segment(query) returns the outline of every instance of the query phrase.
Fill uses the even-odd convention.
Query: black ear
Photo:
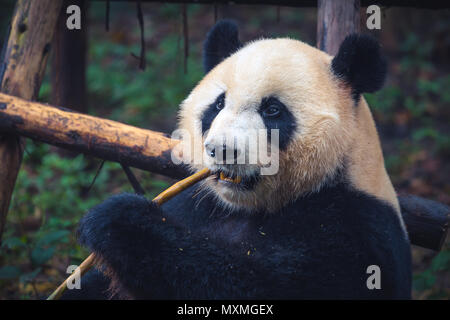
[[[354,98],[357,99],[361,93],[368,92],[374,92],[380,89],[383,85],[386,75],[387,67],[386,60],[382,54],[378,42],[372,37],[368,35],[363,35],[353,34],[346,37],[342,43],[336,56],[333,58],[331,66],[334,73],[348,83],[352,88]]]
[[[207,73],[223,60],[242,47],[242,45],[239,40],[238,29],[236,23],[230,20],[221,20],[210,30],[204,43],[203,52],[203,61],[205,73]]]

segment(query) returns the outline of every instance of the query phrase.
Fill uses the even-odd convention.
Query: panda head
[[[243,46],[239,40],[237,26],[231,21],[220,21],[210,31],[204,44],[203,61],[206,75],[182,103],[179,115],[179,126],[184,145],[190,147],[188,163],[195,170],[207,167],[215,174],[204,181],[204,187],[211,192],[225,205],[234,209],[241,209],[274,211],[305,193],[318,191],[326,184],[335,182],[345,170],[347,157],[359,135],[356,123],[357,111],[361,104],[361,93],[377,91],[382,85],[387,67],[376,41],[367,36],[351,35],[344,40],[337,55],[333,58],[325,53],[300,41],[285,38],[256,40]],[[249,145],[256,140],[258,153],[263,143],[259,132],[266,132],[267,155],[278,154],[277,163],[261,163],[260,159],[248,161],[252,151]],[[276,170],[268,174],[261,174],[261,169],[273,166]],[[278,139],[272,138],[271,132],[275,132]],[[236,160],[245,155],[244,162]],[[277,144],[270,144],[274,140],[278,140]]]

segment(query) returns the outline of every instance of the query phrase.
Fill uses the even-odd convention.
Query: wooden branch
[[[170,139],[161,133],[138,128],[112,121],[73,112],[67,109],[62,109],[34,102],[30,102],[11,96],[0,93],[0,131],[18,134],[61,147],[127,165],[179,179],[187,176],[188,172],[184,167],[175,165],[172,161],[170,155],[172,149],[179,141]],[[399,197],[407,229],[412,243],[421,246],[435,250],[439,250],[447,233],[449,208],[436,202],[413,196]]]
[[[404,221],[407,227],[408,233],[412,244],[439,251],[444,243],[446,238],[449,226],[450,208],[447,206],[437,202],[412,195],[398,196]]]
[[[140,184],[136,177],[133,173],[131,169],[129,167],[122,164],[122,168],[124,171],[126,175],[136,194],[140,195],[144,195],[145,194],[145,190],[143,188]]]
[[[62,1],[58,0],[18,0],[16,5],[11,24],[9,36],[4,49],[4,55],[1,60],[0,73],[0,91],[18,96],[30,100],[36,99],[38,94],[50,49],[50,45],[61,8]],[[1,135],[0,141],[0,243],[13,190],[23,155],[23,148],[20,138],[16,135]]]
[[[320,50],[324,51],[333,56],[337,53],[340,45],[347,35],[352,33],[359,32],[360,27],[360,0],[318,0],[318,11],[317,34],[317,46]]]
[[[122,164],[154,172],[178,179],[187,176],[187,171],[182,167],[174,164],[171,159],[171,150],[179,142],[169,138],[162,133],[138,128],[117,122],[83,114],[73,112],[68,109],[57,108],[43,104],[27,101],[11,96],[0,94],[0,131],[8,131],[74,151],[91,155],[107,160],[118,162]]]

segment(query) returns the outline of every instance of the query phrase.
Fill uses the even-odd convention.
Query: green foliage
[[[381,90],[372,94],[366,94],[365,96],[379,123],[398,126],[396,116],[406,111],[407,123],[400,123],[400,125],[407,125],[412,128],[411,133],[412,143],[423,148],[424,142],[434,155],[450,156],[450,133],[448,129],[448,105],[450,101],[450,76],[446,74],[440,74],[430,62],[433,45],[431,41],[420,38],[411,32],[400,46],[402,57],[399,62],[400,74],[397,83],[390,83]],[[394,164],[395,157],[399,156],[394,154],[387,162],[388,166],[399,168],[398,163]],[[445,115],[442,119],[436,116]]]
[[[431,270],[428,270],[416,275],[414,275],[413,280],[413,286],[415,290],[419,291],[423,291],[429,289],[434,286],[435,282],[436,282],[436,278],[434,274]]]
[[[404,41],[400,46],[400,51],[404,54],[400,64],[401,68],[401,71],[409,73],[413,70],[429,70],[433,68],[429,58],[433,45],[432,40],[428,40],[420,37],[414,33],[409,33]]]
[[[31,272],[21,275],[19,281],[22,283],[32,282],[42,270],[43,269],[39,267],[37,268]]]
[[[436,284],[438,274],[441,274],[449,270],[450,270],[450,247],[448,247],[443,249],[440,253],[436,255],[432,261],[430,267],[424,271],[420,273],[415,274],[413,278],[413,288],[418,291],[422,292],[427,290],[431,290]],[[427,297],[431,299],[445,298],[447,297],[445,292],[434,292],[431,296]]]
[[[394,154],[392,155],[386,155],[385,158],[385,165],[388,171],[395,174],[400,172],[403,166],[404,162],[404,161],[400,155]]]
[[[155,119],[174,116],[179,105],[196,83],[201,79],[203,72],[199,59],[193,59],[192,56],[198,56],[199,52],[197,46],[191,46],[191,56],[188,60],[188,73],[184,74],[180,39],[175,35],[168,35],[152,50],[146,53],[147,69],[143,72],[136,69],[137,61],[132,60],[128,65],[125,60],[130,56],[130,52],[139,52],[139,47],[135,45],[131,47],[106,41],[96,41],[95,45],[90,46],[90,52],[91,62],[87,71],[88,79],[88,85],[91,91],[108,99],[100,102],[104,107],[115,106],[110,116],[111,118],[126,122],[134,125],[143,126]]]
[[[0,268],[0,280],[3,279],[13,279],[19,277],[21,273],[21,271],[18,267],[12,266],[5,266]]]
[[[366,97],[367,102],[374,111],[380,114],[384,114],[387,116],[391,116],[393,112],[398,104],[402,96],[402,93],[399,87],[393,86],[388,86],[376,93],[372,94],[365,94],[365,99]]]

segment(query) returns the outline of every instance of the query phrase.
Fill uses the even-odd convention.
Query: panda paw
[[[81,220],[78,231],[78,237],[81,244],[87,247],[107,260],[110,256],[119,258],[140,247],[145,247],[144,244],[151,240],[152,236],[151,228],[156,221],[160,220],[161,212],[155,204],[144,197],[132,194],[119,194],[111,197],[102,203],[91,209]]]

